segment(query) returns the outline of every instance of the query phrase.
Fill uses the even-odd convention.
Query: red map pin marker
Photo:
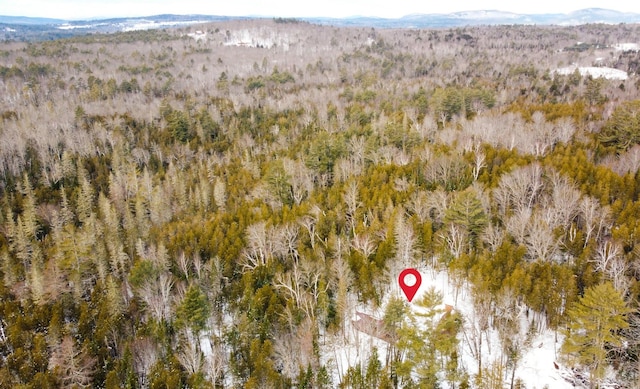
[[[407,298],[410,303],[418,290],[421,284],[421,274],[415,269],[411,268],[407,268],[400,273],[398,281],[399,281],[399,285],[402,290]]]

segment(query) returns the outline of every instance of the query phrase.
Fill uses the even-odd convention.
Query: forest
[[[444,29],[382,29],[321,26],[290,19],[227,21],[174,29],[86,35],[44,42],[0,42],[0,388],[543,388],[524,376],[526,357],[545,333],[554,338],[555,359],[544,361],[560,381],[548,388],[640,388],[640,77],[640,25],[522,26],[487,26]],[[424,287],[410,304],[398,290],[398,273],[409,266],[445,278],[459,299],[446,303],[443,289]],[[606,69],[624,72],[625,77],[607,77]],[[601,69],[605,77],[595,77],[588,69]]]

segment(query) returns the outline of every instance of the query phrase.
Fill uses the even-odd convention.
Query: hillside
[[[273,18],[280,21],[299,21],[322,25],[346,27],[399,28],[442,28],[496,25],[555,25],[572,26],[590,24],[640,23],[640,14],[622,12],[597,8],[588,8],[564,14],[520,14],[490,10],[465,11],[446,14],[413,14],[398,18],[369,17],[355,16],[343,18],[317,17],[305,17],[293,19]],[[80,35],[166,28],[184,26],[196,26],[203,23],[251,19],[247,17],[235,17],[212,15],[180,15],[167,14],[139,17],[81,20],[66,20],[39,18],[0,16],[0,40],[35,41],[66,38]],[[265,21],[272,18],[262,17]]]
[[[85,35],[40,42],[0,42],[0,388],[96,387],[105,388],[504,388],[581,387],[622,388],[639,386],[639,376],[640,212],[639,25],[521,26],[515,25],[428,29],[385,29],[327,26],[292,19],[215,21],[188,26]],[[406,267],[420,268],[424,278],[418,297],[409,304],[398,291],[398,275]]]

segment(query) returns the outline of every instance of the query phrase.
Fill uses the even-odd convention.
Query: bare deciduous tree
[[[352,234],[355,235],[356,231],[357,218],[357,214],[358,208],[362,205],[359,200],[358,185],[356,181],[350,181],[347,186],[343,195],[343,200],[346,206],[346,214],[345,216],[350,228]]]
[[[58,374],[62,383],[65,388],[82,387],[86,387],[91,384],[93,375],[95,371],[96,360],[85,350],[77,346],[71,336],[65,336],[60,343],[54,346],[49,361],[49,369]]]
[[[300,264],[294,263],[292,270],[286,273],[277,275],[274,284],[277,288],[281,290],[294,302],[296,307],[304,313],[306,317],[315,320],[320,294],[327,291],[328,285],[325,281],[321,283],[322,275],[321,270],[318,263],[312,262],[306,259],[301,258]]]
[[[494,223],[489,223],[483,232],[481,236],[483,242],[489,246],[490,251],[495,252],[501,246],[504,239],[504,232],[502,228],[493,224]]]
[[[337,310],[336,314],[340,325],[340,332],[343,337],[347,336],[346,330],[347,326],[347,321],[350,316],[352,303],[350,289],[353,279],[353,275],[351,271],[347,259],[343,256],[348,250],[348,245],[341,238],[337,238],[336,244],[335,257],[331,269],[332,275],[330,279],[329,284],[336,294],[336,304]]]
[[[468,247],[468,234],[466,229],[456,224],[450,223],[445,232],[441,235],[444,242],[446,248],[450,254],[454,258],[458,258],[464,253],[465,253]]]
[[[290,180],[292,197],[295,204],[301,204],[304,199],[306,199],[313,190],[313,183],[312,176],[313,174],[301,160],[294,160],[287,158],[283,158],[283,168]]]
[[[365,232],[366,233],[358,234],[354,235],[351,241],[351,247],[358,252],[365,258],[369,258],[374,253],[377,248],[376,242],[372,236]]]
[[[425,179],[429,182],[445,189],[449,189],[458,187],[460,183],[464,181],[467,167],[467,164],[460,154],[454,154],[450,155],[441,155],[432,159],[430,164],[427,165],[425,171]]]
[[[557,141],[566,144],[571,140],[576,130],[573,120],[567,117],[562,118],[558,119],[555,123],[554,133],[556,138],[554,139]]]
[[[416,245],[416,238],[415,233],[411,225],[405,220],[404,211],[401,209],[397,214],[394,226],[394,235],[396,242],[396,251],[397,265],[403,267],[411,266],[415,263]]]
[[[145,337],[136,339],[132,342],[131,347],[133,358],[133,367],[137,375],[139,384],[143,388],[148,387],[148,377],[152,368],[156,363],[159,357],[157,346],[155,342],[149,338]]]
[[[265,222],[260,222],[255,224],[248,226],[246,231],[247,239],[247,245],[243,251],[243,255],[246,260],[245,267],[252,269],[256,267],[265,265],[272,254],[270,251],[267,235],[267,228]]]
[[[221,340],[217,337],[206,339],[206,342],[201,339],[201,348],[204,355],[204,363],[203,370],[211,382],[215,387],[224,376],[225,369],[228,364],[223,345]]]
[[[274,339],[274,352],[276,359],[282,367],[282,372],[286,377],[295,378],[299,373],[301,368],[304,368],[309,365],[316,365],[316,359],[314,355],[314,324],[312,320],[308,318],[293,330],[293,334],[282,334]]]
[[[427,211],[433,221],[439,224],[443,223],[446,210],[448,210],[451,199],[449,194],[445,191],[439,188],[434,191],[429,193],[427,197],[427,201],[426,205]]]
[[[216,206],[222,210],[224,210],[226,206],[227,199],[226,186],[225,182],[219,178],[215,179],[214,189],[213,193]]]
[[[511,369],[510,387],[514,388],[515,375],[519,364],[525,353],[531,345],[529,329],[529,321],[526,317],[526,307],[519,303],[512,289],[507,289],[498,295],[495,304],[494,321],[494,325],[497,330],[502,348],[503,359],[506,363],[506,367]]]
[[[610,240],[599,243],[593,260],[595,263],[595,269],[605,275],[612,283],[614,287],[624,295],[628,290],[630,282],[626,274],[629,266],[624,257],[622,248],[619,244]]]
[[[428,198],[428,194],[424,191],[416,191],[412,196],[409,202],[409,211],[413,214],[417,216],[418,220],[422,223],[426,222],[429,218]]]
[[[486,165],[485,160],[486,158],[483,152],[476,147],[474,151],[474,164],[472,172],[474,180],[474,181],[478,179],[480,172]]]
[[[527,208],[532,209],[543,188],[542,169],[538,162],[516,169],[510,173],[503,176],[498,187],[494,192],[494,199],[499,200],[498,207],[504,215],[510,208],[517,209]]]
[[[477,362],[478,366],[478,372],[482,372],[482,366],[483,358],[486,357],[485,352],[483,349],[486,339],[486,344],[489,350],[487,355],[491,354],[491,345],[489,341],[488,331],[490,328],[493,303],[488,291],[483,291],[476,287],[472,290],[473,307],[473,311],[465,322],[463,329],[463,336],[469,348],[471,354]]]
[[[532,212],[530,208],[523,208],[516,211],[512,216],[508,217],[505,223],[505,227],[508,233],[515,239],[518,244],[525,244],[528,231],[528,226],[532,217]]]
[[[298,223],[307,230],[308,235],[310,240],[311,248],[315,250],[315,240],[317,235],[315,229],[317,218],[311,215],[306,215],[299,219]]]
[[[147,281],[137,290],[140,297],[145,303],[151,316],[158,321],[169,321],[172,317],[172,304],[173,298],[172,293],[172,289],[174,285],[171,274],[167,272],[163,272],[156,277]]]
[[[551,201],[552,203],[545,215],[545,219],[552,229],[557,227],[561,227],[566,230],[575,219],[579,211],[578,207],[582,196],[579,190],[564,177],[555,172],[550,175],[551,187]]]
[[[299,226],[298,224],[290,223],[286,223],[278,228],[278,237],[281,242],[280,244],[282,248],[280,251],[281,253],[294,261],[294,263],[298,263],[300,256],[298,250]]]
[[[199,345],[199,340],[195,334],[190,330],[185,330],[180,333],[181,340],[179,350],[177,354],[177,359],[188,374],[194,374],[198,373],[203,369],[204,363],[204,357]]]
[[[296,262],[298,258],[297,241],[299,233],[298,226],[293,224],[287,224],[280,226],[267,226],[266,222],[262,221],[248,226],[246,230],[247,240],[247,245],[243,251],[244,265],[244,269],[251,269],[268,264],[274,257],[283,260],[287,258],[291,258]]]
[[[530,257],[535,260],[548,261],[554,259],[557,253],[559,242],[550,226],[539,216],[535,215],[530,221],[527,229],[528,231],[525,237],[525,242]]]
[[[585,232],[585,248],[592,237],[597,241],[599,241],[602,234],[609,227],[610,223],[609,208],[606,206],[601,206],[598,201],[590,197],[583,197],[579,203],[580,217],[583,223],[583,227]]]
[[[605,272],[613,260],[618,257],[622,254],[622,250],[620,246],[615,242],[610,241],[612,240],[606,240],[608,241],[601,242],[598,246],[594,260],[596,264],[595,268],[599,271]]]

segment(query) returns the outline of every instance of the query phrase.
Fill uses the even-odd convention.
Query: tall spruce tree
[[[622,343],[622,335],[619,331],[628,327],[626,315],[631,312],[620,294],[609,281],[590,288],[586,290],[584,296],[567,311],[569,322],[565,332],[566,338],[561,351],[572,360],[586,367],[589,371],[591,388],[597,387],[598,383],[604,376],[606,367],[607,354],[611,347],[619,347]]]

